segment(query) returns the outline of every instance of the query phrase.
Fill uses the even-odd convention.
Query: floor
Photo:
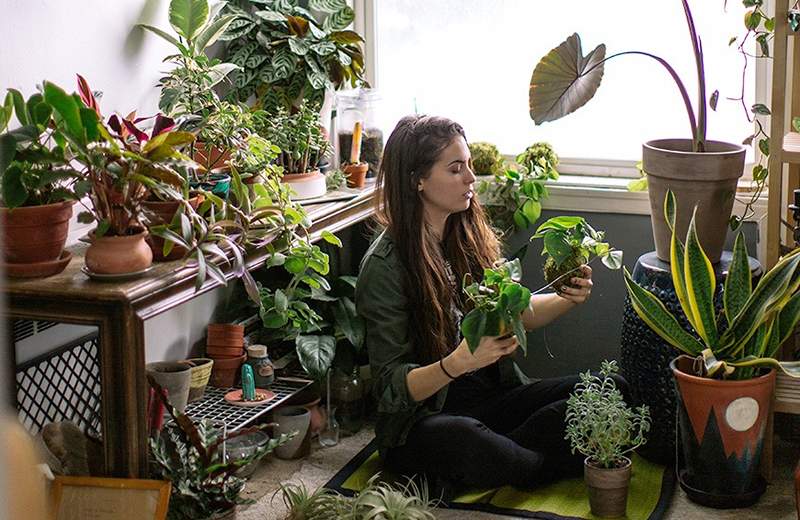
[[[319,448],[316,443],[311,455],[301,460],[291,461],[280,460],[270,456],[264,461],[248,482],[245,493],[248,498],[255,500],[253,505],[240,507],[236,520],[284,520],[287,512],[277,491],[281,483],[303,483],[310,489],[316,489],[325,483],[373,438],[372,429],[366,428],[354,436],[343,438],[335,447]],[[690,502],[683,491],[677,489],[665,520],[735,519],[740,520],[797,520],[793,496],[792,470],[800,455],[800,450],[797,445],[783,442],[776,438],[775,467],[775,478],[756,506],[747,509],[727,510],[708,509]],[[439,519],[498,519],[511,517],[474,512],[441,509],[436,512]]]

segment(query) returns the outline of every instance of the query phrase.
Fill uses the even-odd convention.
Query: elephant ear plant
[[[698,240],[693,216],[684,243],[679,240],[674,226],[676,206],[674,196],[669,191],[664,204],[667,222],[672,226],[671,263],[672,279],[680,305],[695,334],[686,331],[658,298],[633,281],[629,273],[625,270],[625,280],[634,310],[650,328],[669,344],[692,357],[703,358],[703,376],[711,378],[748,379],[754,376],[756,369],[766,366],[778,367],[791,376],[800,378],[800,361],[785,362],[774,359],[780,346],[793,332],[800,318],[800,272],[800,249],[796,249],[782,258],[769,272],[765,273],[754,289],[743,235],[740,231],[735,242],[732,261],[722,295],[724,311],[717,316],[714,308],[716,280],[713,267]]]
[[[472,308],[465,316],[461,324],[461,331],[471,351],[475,352],[482,336],[500,336],[510,333],[515,335],[523,352],[527,353],[527,338],[521,315],[530,303],[531,291],[520,284],[522,273],[520,261],[518,258],[493,268],[484,269],[482,282],[473,281],[470,274],[465,275],[463,282],[463,290]]]
[[[619,269],[622,265],[623,252],[612,248],[609,244],[603,241],[605,233],[601,231],[597,231],[581,217],[571,216],[561,216],[550,219],[539,226],[531,240],[542,238],[544,243],[542,254],[548,256],[543,267],[543,274],[548,286],[555,285],[556,291],[560,292],[563,286],[576,287],[566,279],[571,273],[575,273],[583,264],[587,264],[595,258],[599,257],[608,268],[614,270]]]

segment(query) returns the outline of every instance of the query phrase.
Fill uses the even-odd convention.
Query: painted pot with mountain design
[[[763,375],[746,380],[719,380],[696,376],[694,368],[695,358],[680,355],[671,364],[678,395],[678,418],[681,447],[685,470],[681,475],[681,484],[693,500],[714,507],[742,507],[742,499],[753,504],[763,491],[763,481],[759,473],[763,443],[771,399],[774,391],[776,374],[774,369]]]

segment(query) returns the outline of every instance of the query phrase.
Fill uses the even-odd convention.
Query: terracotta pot
[[[667,190],[671,190],[675,195],[677,205],[676,226],[679,237],[684,240],[695,205],[697,207],[697,229],[699,241],[712,263],[718,262],[724,245],[739,178],[744,174],[745,148],[739,145],[716,141],[707,141],[707,152],[697,153],[691,151],[692,141],[687,139],[664,139],[649,141],[643,145],[643,168],[648,177],[648,188],[651,207],[651,219],[657,255],[662,261],[669,262],[671,233],[664,216],[663,205]]]
[[[800,519],[800,462],[798,462],[794,472],[795,497],[798,519]]]
[[[166,390],[168,399],[174,408],[181,412],[185,410],[188,398],[191,380],[191,366],[185,363],[179,362],[154,362],[146,365],[146,371],[147,375],[153,378],[160,386]]]
[[[86,266],[95,273],[102,274],[121,274],[142,271],[151,265],[153,256],[151,251],[145,240],[147,235],[146,230],[134,235],[94,237],[94,232],[90,232],[91,245],[87,250],[85,256]]]
[[[764,482],[759,473],[763,442],[776,376],[774,368],[764,375],[747,380],[716,380],[692,375],[695,358],[680,356],[670,363],[677,389],[678,399],[680,438],[685,470],[679,473],[681,485],[693,501],[712,507],[745,507],[755,502],[764,490]]]
[[[141,205],[153,214],[153,218],[150,224],[152,226],[170,223],[181,206],[181,201],[144,201]],[[169,255],[165,257],[163,253],[164,240],[158,236],[148,235],[147,242],[153,254],[154,262],[178,260],[186,254],[186,249],[181,246],[175,245]],[[197,209],[203,198],[200,194],[189,199],[189,203],[193,209]]]
[[[210,384],[215,387],[222,388],[229,388],[234,386],[241,366],[245,360],[247,355],[243,354],[236,358],[218,358],[214,360],[214,365],[212,371]]]
[[[59,259],[64,248],[75,201],[66,201],[42,206],[21,207],[10,210],[6,208],[0,208],[0,223],[5,239],[3,243],[3,255],[5,262],[14,264],[29,263],[51,262]]]
[[[218,344],[220,340],[240,340],[243,344],[244,338],[244,326],[237,324],[216,323],[207,325],[207,342],[209,343]]]
[[[626,514],[626,510],[628,491],[631,475],[631,469],[632,465],[630,459],[624,457],[624,466],[617,468],[600,468],[590,463],[588,456],[584,462],[584,479],[588,489],[591,512],[595,516],[611,518],[621,517]]]
[[[344,173],[347,175],[348,179],[347,183],[349,188],[361,188],[364,186],[366,175],[369,169],[369,164],[365,162],[361,163],[344,165],[343,169]]]
[[[206,345],[206,353],[209,357],[214,358],[225,358],[240,357],[244,352],[242,347],[234,347],[216,346]]]

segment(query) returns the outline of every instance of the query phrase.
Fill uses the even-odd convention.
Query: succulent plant
[[[498,149],[494,144],[487,142],[476,142],[468,144],[469,148],[474,172],[478,175],[501,175],[505,169],[503,159]]]

